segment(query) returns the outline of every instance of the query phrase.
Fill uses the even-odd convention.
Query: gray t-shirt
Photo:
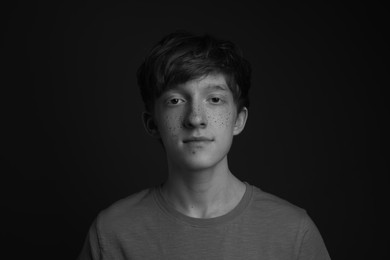
[[[277,197],[262,191],[256,187],[246,183],[246,191],[240,202],[233,210],[223,216],[205,219],[189,217],[177,211],[163,199],[160,186],[145,190],[130,196],[117,202],[100,213],[92,225],[79,258],[80,260],[89,259],[113,259],[117,260],[126,259],[142,260],[151,259],[200,259],[204,260],[215,259],[270,259],[326,260],[330,258],[320,234],[318,230],[305,211]]]

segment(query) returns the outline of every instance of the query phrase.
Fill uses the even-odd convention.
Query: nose
[[[187,109],[185,118],[183,123],[185,128],[190,128],[188,129],[195,128],[205,128],[207,125],[207,119],[203,108],[202,105],[198,104],[192,103]]]

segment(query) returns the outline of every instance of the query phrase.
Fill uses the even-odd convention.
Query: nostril
[[[187,127],[193,127],[191,128],[198,127],[202,127],[206,126],[207,123],[205,117],[200,113],[191,113],[185,118],[184,123],[184,125]]]

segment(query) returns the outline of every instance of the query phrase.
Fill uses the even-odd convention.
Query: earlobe
[[[143,124],[147,133],[153,137],[158,138],[160,137],[157,125],[154,120],[153,116],[148,112],[146,112],[146,111],[142,113],[142,118]]]
[[[243,130],[245,126],[248,116],[248,110],[245,106],[237,115],[237,116],[234,128],[233,135],[237,135],[241,133]]]

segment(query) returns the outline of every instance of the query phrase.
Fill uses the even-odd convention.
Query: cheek
[[[173,114],[169,115],[165,115],[161,118],[163,118],[163,122],[162,123],[163,127],[162,131],[171,136],[177,136],[180,131],[182,127],[181,120],[183,119],[181,115],[178,115]]]
[[[210,121],[213,122],[213,125],[218,128],[231,128],[233,125],[233,120],[235,116],[233,112],[231,111],[221,110],[214,113],[210,113],[209,118]]]

